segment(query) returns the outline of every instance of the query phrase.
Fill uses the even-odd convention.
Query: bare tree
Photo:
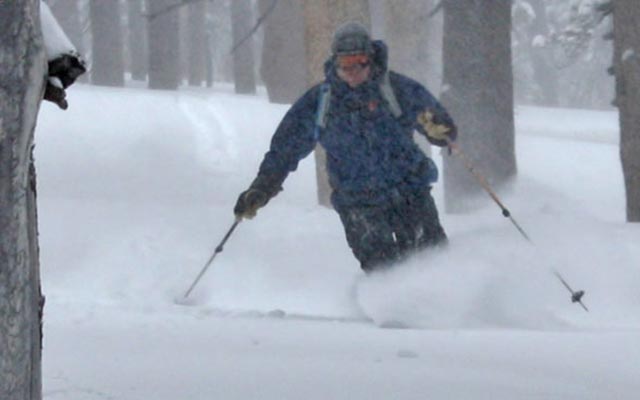
[[[144,0],[127,0],[128,22],[128,31],[129,67],[132,79],[140,81],[145,80],[147,76],[148,66],[148,45],[146,19],[143,14]]]
[[[330,54],[330,47],[333,33],[338,26],[344,22],[353,20],[361,22],[366,26],[370,26],[370,13],[368,0],[304,0],[303,10],[305,25],[305,49],[307,64],[307,81],[310,86],[324,80],[324,63]],[[318,197],[320,204],[330,207],[330,196],[331,192],[326,171],[326,155],[321,147],[317,145],[315,152],[318,189]]]
[[[614,38],[614,67],[616,78],[616,103],[619,109],[620,129],[620,153],[626,191],[626,206],[627,222],[640,222],[640,110],[638,106],[640,102],[640,24],[640,3],[636,0],[616,0],[613,4]]]
[[[390,50],[389,55],[389,62],[390,68],[406,75],[427,86],[427,74],[429,62],[428,46],[429,36],[428,15],[432,7],[431,1],[419,0],[385,0],[385,17],[386,21],[385,38]]]
[[[304,24],[301,0],[259,0],[261,15],[268,14],[264,21],[264,45],[262,51],[262,59],[260,68],[262,80],[265,82],[270,102],[291,104],[302,94],[307,86],[304,39]]]
[[[442,101],[451,113],[459,128],[459,141],[461,146],[476,163],[489,182],[498,187],[516,174],[513,104],[513,79],[511,61],[511,0],[494,0],[490,7],[484,2],[473,0],[443,0],[444,14],[444,76]],[[458,160],[445,157],[444,170],[445,204],[448,211],[460,212],[470,207],[475,196],[482,196],[481,188]]]
[[[4,400],[41,400],[41,301],[35,204],[35,177],[31,157],[36,119],[44,88],[45,60],[40,30],[39,13],[40,0],[0,1],[0,81],[12,83],[0,86],[0,398]]]
[[[206,24],[208,2],[204,1],[189,4],[188,13],[188,26],[186,27],[188,36],[188,79],[189,85],[195,86],[199,86],[206,81],[207,69],[207,58],[211,56],[208,47]]]
[[[232,37],[235,47],[233,51],[233,65],[235,88],[235,92],[241,94],[256,94],[255,68],[254,51],[253,47],[254,43],[253,38],[249,35],[253,22],[253,13],[251,0],[232,0],[231,5]]]
[[[93,60],[91,68],[92,83],[99,85],[112,86],[124,86],[124,62],[123,39],[122,27],[119,1],[91,0],[90,5],[90,12],[92,39]]]
[[[175,0],[154,0],[148,2],[148,30],[149,52],[149,88],[154,89],[161,89],[176,90],[179,84],[179,24],[178,11],[175,7]]]

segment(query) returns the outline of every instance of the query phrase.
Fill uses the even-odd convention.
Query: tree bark
[[[370,26],[370,12],[367,0],[304,0],[303,10],[305,25],[305,45],[307,80],[309,87],[324,80],[324,63],[330,55],[330,48],[333,34],[337,27],[344,22],[353,20],[361,22],[366,26]],[[315,150],[316,171],[319,203],[324,206],[331,207],[330,197],[331,193],[326,170],[326,155],[321,147],[317,146]]]
[[[531,57],[533,69],[533,78],[540,86],[540,92],[538,104],[544,106],[558,106],[558,73],[557,69],[553,64],[553,54],[548,45],[542,46],[530,42],[528,48],[531,50]],[[535,0],[530,2],[535,12],[535,18],[532,25],[530,35],[532,42],[538,36],[546,38],[549,36],[549,25],[544,0]]]
[[[636,0],[615,0],[614,5],[613,19],[614,23],[614,64],[616,79],[616,103],[619,109],[620,133],[620,153],[626,192],[626,216],[628,222],[640,222],[640,110],[638,106],[640,102],[640,27],[638,23],[640,19],[640,3]]]
[[[93,53],[91,69],[92,83],[99,85],[120,87],[124,86],[124,58],[122,26],[120,12],[120,2],[117,0],[91,0],[90,5],[90,12],[92,39],[92,47]]]
[[[129,65],[132,80],[143,81],[147,78],[148,64],[148,47],[146,19],[143,16],[143,6],[144,0],[127,0],[128,22]]]
[[[260,9],[261,15],[268,11],[275,1],[277,3],[264,22],[264,45],[262,51],[262,59],[260,69],[262,79],[265,83],[270,101],[274,103],[292,104],[307,88],[304,37],[304,23],[302,11],[302,4],[300,0],[260,0]]]
[[[188,54],[188,83],[192,86],[200,86],[206,81],[207,69],[207,62],[206,58],[208,54],[207,48],[208,44],[207,39],[206,23],[207,9],[208,2],[204,1],[199,1],[189,5],[188,13],[188,35],[189,39]]]
[[[239,94],[256,94],[254,48],[254,41],[252,37],[247,37],[253,24],[253,14],[250,0],[233,0],[231,3],[231,13],[233,45],[238,47],[233,50],[233,67],[235,88],[235,92]]]
[[[431,1],[419,0],[386,0],[385,4],[386,30],[386,39],[389,49],[389,64],[390,68],[414,79],[426,86],[429,61],[428,47],[429,37],[428,14],[432,7]]]
[[[4,400],[41,400],[41,313],[42,299],[40,289],[36,215],[35,208],[35,176],[31,157],[36,119],[43,93],[46,62],[42,42],[39,17],[39,0],[0,1],[0,61],[0,81],[5,83],[0,88],[0,398]]]
[[[444,76],[442,100],[452,115],[459,129],[459,144],[490,184],[498,189],[516,174],[515,144],[513,106],[513,78],[511,64],[511,0],[495,0],[490,8],[478,0],[444,0]],[[445,206],[448,212],[462,212],[475,207],[476,203],[483,204],[487,198],[478,184],[459,160],[445,157],[444,170]]]
[[[179,17],[177,9],[162,13],[162,11],[175,4],[174,0],[153,0],[147,2],[149,18],[148,23],[149,57],[149,88],[156,89],[176,90],[178,88],[180,71],[179,60]]]

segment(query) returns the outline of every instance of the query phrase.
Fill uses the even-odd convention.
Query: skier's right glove
[[[270,197],[267,193],[262,190],[255,188],[250,188],[242,193],[241,193],[234,208],[234,212],[237,219],[251,219],[256,216],[257,210],[265,205],[268,201]]]

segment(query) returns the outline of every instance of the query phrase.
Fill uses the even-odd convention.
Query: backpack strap
[[[383,77],[381,81],[380,86],[381,93],[383,97],[387,102],[390,110],[395,119],[399,118],[403,114],[402,109],[398,101],[391,84],[388,71],[386,72]]]
[[[329,107],[330,101],[331,87],[329,83],[326,82],[321,85],[320,89],[320,93],[316,118],[316,125],[322,128],[326,128],[326,115]]]

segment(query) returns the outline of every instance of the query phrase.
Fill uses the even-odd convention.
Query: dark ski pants
[[[420,192],[407,195],[396,195],[393,200],[388,203],[374,206],[353,206],[338,210],[346,235],[347,241],[355,256],[359,261],[364,272],[387,268],[418,250],[433,246],[446,244],[447,237],[440,223],[437,210],[429,189]]]

